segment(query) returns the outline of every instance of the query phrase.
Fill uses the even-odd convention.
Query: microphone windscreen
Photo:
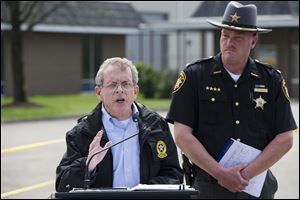
[[[134,122],[139,122],[140,118],[139,117],[139,113],[136,113],[132,115],[132,118]]]

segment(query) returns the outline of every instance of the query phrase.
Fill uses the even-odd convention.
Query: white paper
[[[252,162],[261,152],[261,151],[257,149],[233,139],[234,141],[219,162],[222,166],[227,167],[231,167],[242,164],[246,164]],[[249,185],[245,188],[244,192],[245,192],[256,197],[259,197],[264,183],[267,171],[266,169],[265,171],[249,180]]]
[[[133,187],[129,190],[135,191],[142,190],[195,190],[194,188],[190,188],[190,186],[189,185],[175,184],[140,184],[138,185]]]

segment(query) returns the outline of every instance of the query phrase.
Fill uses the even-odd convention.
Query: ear
[[[251,45],[251,49],[253,49],[256,45],[258,38],[256,34],[252,39]]]
[[[135,98],[137,98],[139,91],[139,87],[140,86],[136,85],[134,87],[134,92]]]
[[[95,89],[95,93],[97,97],[101,102],[102,100],[102,96],[101,91],[102,91],[100,87],[98,86],[96,86]]]
[[[256,46],[256,42],[253,41],[251,45],[251,49],[252,49]]]

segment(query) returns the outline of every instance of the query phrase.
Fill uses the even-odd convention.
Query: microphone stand
[[[109,147],[103,149],[97,152],[91,156],[87,163],[85,172],[85,176],[84,185],[87,190],[90,186],[90,173],[88,168],[91,161],[93,157],[113,147],[137,135],[139,134],[137,133],[129,137],[125,138],[125,139],[118,142]]]

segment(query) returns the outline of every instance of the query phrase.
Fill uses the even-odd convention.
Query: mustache
[[[228,47],[224,48],[224,51],[236,51],[236,48],[234,47]]]

